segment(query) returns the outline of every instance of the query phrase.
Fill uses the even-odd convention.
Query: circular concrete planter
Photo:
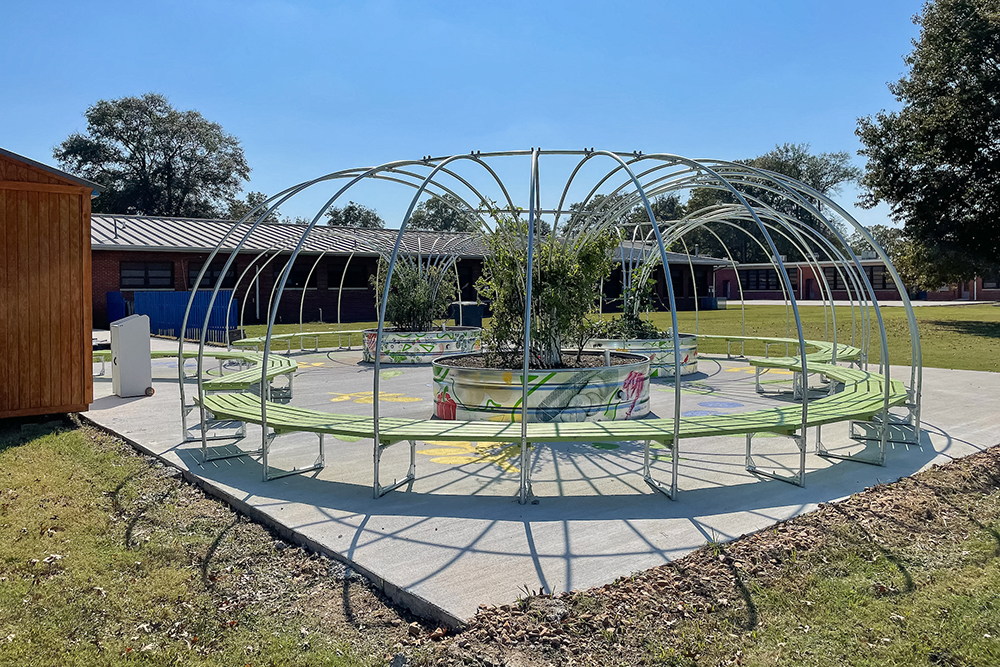
[[[479,349],[481,329],[477,327],[459,327],[419,332],[404,332],[383,330],[381,363],[428,363],[443,355],[474,352]],[[377,336],[377,329],[364,330],[363,361],[373,363]]]
[[[674,357],[673,342],[670,337],[658,339],[591,339],[587,344],[587,348],[602,349],[609,349],[613,351],[638,353],[647,356],[651,363],[650,373],[651,377],[672,377],[674,373]],[[697,337],[693,335],[678,334],[681,359],[681,376],[697,373]]]
[[[540,369],[529,372],[528,420],[534,422],[557,422],[619,420],[639,418],[649,413],[649,358],[641,355],[625,353],[614,353],[616,357],[626,356],[633,360],[628,364],[577,369]],[[492,421],[520,421],[522,391],[521,384],[522,369],[486,369],[460,366],[463,354],[433,362],[435,413],[441,419]]]

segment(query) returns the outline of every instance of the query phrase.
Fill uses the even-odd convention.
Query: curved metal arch
[[[746,209],[757,224],[767,243],[772,255],[780,267],[779,276],[784,283],[788,293],[795,319],[797,336],[799,341],[800,357],[803,377],[808,377],[808,364],[805,352],[806,347],[797,300],[792,290],[789,277],[772,238],[763,223],[756,214],[741,192],[727,180],[703,163],[669,154],[642,155],[639,159],[656,159],[681,161],[692,166],[701,166],[708,175],[724,184]],[[804,392],[802,404],[802,437],[805,438],[807,432],[808,392]],[[649,207],[650,220],[654,222],[654,228],[662,248],[662,238]],[[675,362],[679,351],[676,347],[676,323],[675,326]],[[665,250],[662,250],[663,259],[667,266]],[[648,199],[646,203],[648,208]]]
[[[776,173],[740,165],[738,170],[757,174],[759,178],[765,178],[777,184],[793,195],[791,199],[800,206],[813,213],[819,220],[827,220],[802,193],[808,191],[818,198],[825,200],[836,210],[844,216],[846,221],[854,226],[858,232],[868,237],[876,250],[882,257],[887,266],[891,268],[891,264],[884,252],[867,231],[829,198],[804,184]],[[842,233],[834,225],[827,222],[826,226],[838,239],[851,256],[861,277],[875,304],[875,314],[878,321],[881,347],[880,369],[889,381],[889,360],[887,334],[875,291],[862,267],[860,261],[850,248]],[[906,306],[910,305],[900,281],[897,286]],[[889,383],[886,381],[885,392],[886,413],[888,412],[889,390]],[[751,183],[748,187],[760,187],[760,183]],[[737,168],[733,163],[717,162]],[[919,339],[916,344],[919,349]]]
[[[442,170],[448,164],[462,160],[470,160],[477,164],[482,164],[482,160],[476,155],[457,155],[442,159],[425,178],[412,199],[401,223],[391,255],[379,310],[379,320],[376,336],[374,357],[375,361],[373,388],[373,424],[375,447],[379,447],[379,406],[380,402],[379,385],[381,358],[381,346],[384,327],[384,320],[393,271],[406,227],[421,195],[432,180],[434,175]]]
[[[795,248],[806,260],[813,272],[819,274],[823,285],[824,319],[826,318],[826,304],[828,300],[831,311],[835,308],[832,292],[823,273],[818,270],[819,264],[811,248],[801,236],[796,229],[785,221],[781,215],[771,207],[760,208],[759,214],[762,220],[770,220],[779,226],[764,224],[779,234]],[[832,314],[833,324],[833,346],[831,363],[836,363],[837,335],[835,310]],[[741,208],[732,204],[733,217],[740,219],[747,219],[740,216]],[[824,332],[824,339],[829,337],[828,332]],[[771,266],[775,266],[773,260]]]
[[[196,284],[200,284],[212,262],[224,245],[243,223],[247,223],[249,227],[227,259],[212,291],[201,328],[197,361],[197,381],[203,457],[207,455],[207,434],[205,424],[205,410],[201,399],[204,395],[202,374],[208,321],[222,283],[221,279],[229,270],[243,246],[260,224],[292,196],[312,185],[324,181],[324,176],[288,188],[266,200],[252,209],[229,229],[206,259],[196,279]],[[179,393],[182,427],[182,439],[188,441],[186,402],[183,365],[179,363],[178,370]],[[184,342],[187,326],[197,290],[192,290],[183,316],[178,348],[178,360],[183,359]],[[250,223],[251,218],[263,210],[254,222]],[[352,169],[334,173],[354,172],[358,170]]]
[[[886,252],[865,227],[861,225],[845,210],[829,197],[804,184],[799,187],[786,177],[777,179],[793,189],[802,189],[824,202],[848,222],[871,246],[879,256],[892,277],[905,308],[908,322],[911,344],[911,394],[913,426],[918,433],[920,426],[920,405],[922,390],[922,354],[918,328],[913,307],[902,281]],[[876,313],[880,326],[884,332],[884,325],[881,320],[881,315],[876,304]],[[859,268],[863,280],[871,288],[866,274]],[[885,367],[888,371],[888,358],[886,353]],[[880,358],[880,368],[884,365]],[[772,177],[781,177],[777,173]],[[847,241],[841,239],[845,246]]]
[[[769,191],[796,205],[807,209],[810,214],[814,216],[821,225],[836,234],[839,230],[827,217],[813,207],[808,200],[796,195],[790,196],[786,189],[778,190],[758,181],[747,182],[746,186]],[[721,163],[732,167],[732,171],[721,172],[729,176],[736,174],[745,178],[748,168],[743,165],[714,160],[713,163]],[[673,184],[672,191],[682,185],[689,186],[705,187],[724,191],[728,190],[712,183],[702,180],[695,182],[687,182],[680,184]],[[742,183],[741,180],[732,179],[734,183]],[[848,244],[843,241],[845,247],[851,252]],[[811,226],[803,224],[803,228],[812,228]],[[645,173],[650,173],[656,170],[654,168]]]
[[[889,419],[890,373],[887,334],[875,291],[863,269],[841,233],[834,225],[827,225],[831,232],[835,234],[854,259],[861,278],[872,297],[879,329],[881,347],[880,364],[880,373],[885,377],[883,414],[886,425]],[[828,201],[833,208],[845,216],[849,223],[854,225],[859,232],[867,236],[888,267],[892,266],[884,252],[865,230],[834,202],[817,191],[787,177],[780,178],[775,172],[750,169],[755,173],[784,187],[795,194],[799,205],[816,212],[817,217],[823,218],[803,194],[807,191]],[[885,425],[881,430],[881,441],[879,463],[883,462],[888,440],[888,429]],[[914,398],[915,412],[911,411],[911,417],[919,429],[919,385]],[[911,387],[914,386],[914,373],[919,375],[920,371],[911,364]],[[904,304],[909,307],[908,299],[905,295],[905,289],[901,288],[900,293],[905,300]],[[912,311],[908,311],[908,316],[912,316]]]

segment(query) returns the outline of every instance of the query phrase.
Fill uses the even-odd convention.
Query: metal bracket
[[[384,440],[380,443],[376,443],[374,449],[374,470],[373,497],[377,499],[392,491],[406,484],[411,483],[415,480],[415,454],[416,440],[409,440],[410,448],[410,457],[409,468],[406,477],[389,485],[383,487],[380,483],[380,464],[382,452],[389,447],[399,441],[392,441]]]
[[[271,474],[272,467],[268,463],[269,452],[271,444],[278,434],[278,432],[273,430],[266,435],[264,445],[261,452],[262,457],[263,481],[269,481],[271,480],[321,469],[325,466],[324,434],[318,432],[319,446],[318,455],[314,464],[303,468],[295,467],[288,471],[283,471]]]
[[[652,441],[648,440],[644,442],[644,455],[643,478],[646,483],[653,489],[662,493],[672,500],[676,500],[677,498],[679,455],[679,443],[673,442],[669,447],[671,454],[671,482],[669,486],[653,478],[651,472],[651,463],[650,446]],[[661,446],[667,443],[660,441]]]
[[[782,475],[775,473],[766,471],[762,471],[757,468],[752,456],[752,441],[753,433],[747,433],[746,438],[746,470],[755,475],[797,485],[797,486],[804,487],[806,444],[804,435],[788,434],[778,434],[781,435],[788,435],[797,445],[799,452],[799,466],[798,473],[794,475]]]

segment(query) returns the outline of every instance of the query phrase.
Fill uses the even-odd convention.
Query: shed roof
[[[72,184],[91,189],[97,194],[104,191],[105,187],[98,184],[36,161],[8,150],[0,148],[0,155],[9,159],[21,162],[31,167],[48,173],[49,175]]]

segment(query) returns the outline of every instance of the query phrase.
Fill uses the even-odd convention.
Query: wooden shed
[[[102,187],[0,148],[0,339],[0,418],[87,410],[93,399],[92,368],[91,237],[91,197]]]

